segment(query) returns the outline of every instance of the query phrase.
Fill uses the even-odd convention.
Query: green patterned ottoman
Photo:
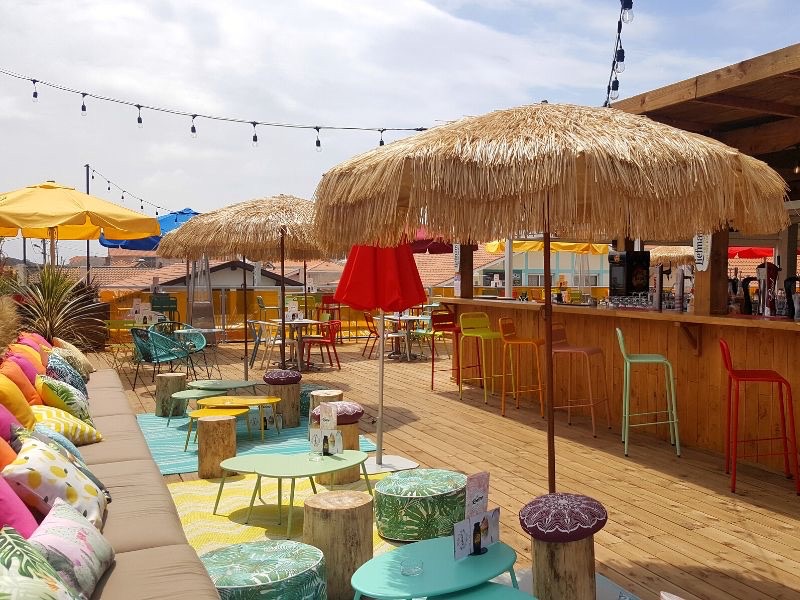
[[[465,519],[466,485],[467,476],[452,471],[436,469],[415,469],[394,473],[377,483],[374,490],[376,521],[378,533],[386,539],[400,541],[417,541],[453,534],[453,524]]]
[[[325,565],[322,552],[315,547],[298,542],[286,540],[265,540],[256,542],[239,544],[218,549],[205,554],[201,558],[222,600],[323,600],[327,597]]]

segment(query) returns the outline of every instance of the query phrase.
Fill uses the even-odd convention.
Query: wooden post
[[[343,401],[343,391],[335,389],[328,389],[326,390],[317,390],[310,392],[310,398],[309,415],[321,402],[326,402]]]
[[[594,546],[593,535],[581,540],[564,543],[558,543],[533,540],[534,588],[534,596],[538,598],[546,598],[554,600],[595,600],[596,596]]]
[[[698,315],[727,315],[728,305],[727,256],[728,250],[729,234],[728,229],[712,234],[711,243],[711,254],[707,271],[696,271],[694,281],[694,312]]]
[[[283,424],[283,428],[289,428],[298,427],[300,423],[300,383],[293,383],[277,385],[268,384],[268,395],[281,398],[281,402],[277,406],[277,412],[282,414]]]
[[[473,252],[472,247],[468,244],[463,244],[460,246],[459,261],[459,272],[461,283],[461,298],[473,298],[474,293],[473,284],[474,263],[473,258]]]
[[[171,372],[156,375],[156,387],[155,396],[156,400],[155,415],[161,417],[176,416],[183,415],[184,407],[177,402],[173,403],[171,396],[176,392],[181,391],[186,389],[186,385],[187,377],[185,373]],[[169,414],[170,407],[172,407],[172,415]]]
[[[785,278],[797,275],[797,258],[798,224],[793,224],[781,232],[778,243],[778,253],[781,258],[781,270],[778,275],[777,281],[778,289],[783,289],[783,286]],[[791,299],[786,300],[791,302]]]
[[[373,557],[373,498],[366,493],[354,491],[331,491],[317,494],[306,499],[304,509],[303,542],[321,549],[325,558],[327,578],[327,592],[329,600],[350,600],[355,594],[350,585],[350,580],[354,572]]]
[[[236,417],[230,416],[210,416],[200,418],[197,423],[198,443],[198,477],[202,479],[209,479],[222,477],[223,473],[220,464],[224,459],[236,457]]]
[[[325,485],[339,485],[353,483],[359,480],[360,476],[360,466],[356,466],[334,472],[320,475],[314,477],[317,483]],[[337,425],[337,429],[342,433],[343,450],[359,450],[359,427],[358,422],[350,424],[345,424]]]

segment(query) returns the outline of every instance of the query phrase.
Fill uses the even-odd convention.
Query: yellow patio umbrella
[[[550,247],[550,252],[572,252],[578,254],[601,255],[609,253],[608,244],[594,243],[566,242],[551,242]],[[515,240],[512,246],[513,252],[542,252],[544,249],[544,242],[532,240]],[[495,240],[484,245],[484,249],[490,253],[503,253],[505,250],[505,240]]]
[[[50,261],[55,263],[55,247],[53,243],[56,239],[73,240],[98,240],[102,232],[108,239],[137,239],[161,234],[158,220],[72,188],[49,181],[44,183],[0,194],[0,237],[14,237],[20,234],[25,237],[51,240]]]

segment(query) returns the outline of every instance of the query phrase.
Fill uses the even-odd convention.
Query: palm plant
[[[82,281],[74,279],[60,267],[46,266],[39,271],[35,281],[31,281],[25,284],[14,283],[14,293],[22,298],[18,308],[24,327],[41,335],[47,339],[58,337],[80,344],[90,338],[91,330],[103,327],[103,321],[95,317],[97,304],[96,289]]]

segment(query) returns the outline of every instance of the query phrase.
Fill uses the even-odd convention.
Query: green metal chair
[[[474,338],[476,343],[478,365],[465,365],[469,368],[475,366],[479,369],[480,376],[466,379],[470,381],[479,381],[484,390],[484,400],[488,405],[488,386],[490,382],[494,394],[494,378],[503,376],[495,373],[494,366],[494,355],[493,348],[495,340],[501,340],[501,333],[491,329],[490,321],[488,315],[483,312],[468,312],[460,314],[459,321],[461,333],[459,344],[459,356],[464,357],[464,343],[467,338]],[[463,360],[459,360],[459,398],[462,398],[464,377],[462,372],[465,367]],[[487,375],[487,363],[491,360],[491,373]],[[489,344],[487,353],[487,341]]]
[[[672,365],[665,356],[658,354],[627,354],[623,334],[620,328],[615,328],[624,363],[623,396],[622,425],[622,440],[624,444],[624,454],[628,457],[629,427],[637,427],[662,424],[668,424],[670,433],[670,443],[675,446],[677,456],[680,456],[680,448],[676,399],[674,379]],[[644,364],[663,365],[665,369],[666,410],[630,413],[630,394],[631,366],[635,364]],[[630,417],[639,417],[642,416],[654,417],[656,420],[639,423],[630,424]],[[659,420],[659,415],[667,414],[667,420]]]
[[[135,389],[139,369],[142,363],[152,364],[153,368],[153,382],[156,372],[160,372],[162,364],[168,363],[171,371],[174,362],[185,362],[188,375],[190,353],[185,346],[168,337],[155,332],[140,328],[131,328],[131,333],[136,351],[135,355],[136,369],[133,385]]]
[[[171,339],[176,343],[186,347],[189,352],[189,363],[196,378],[195,366],[192,355],[200,353],[203,358],[205,369],[210,378],[211,369],[210,371],[205,349],[208,344],[205,334],[195,330],[194,326],[176,321],[160,321],[149,326],[148,330],[158,333]]]
[[[161,313],[167,316],[170,321],[180,321],[180,315],[177,306],[177,298],[167,295],[169,294],[155,293],[151,295],[151,309],[155,312]]]

